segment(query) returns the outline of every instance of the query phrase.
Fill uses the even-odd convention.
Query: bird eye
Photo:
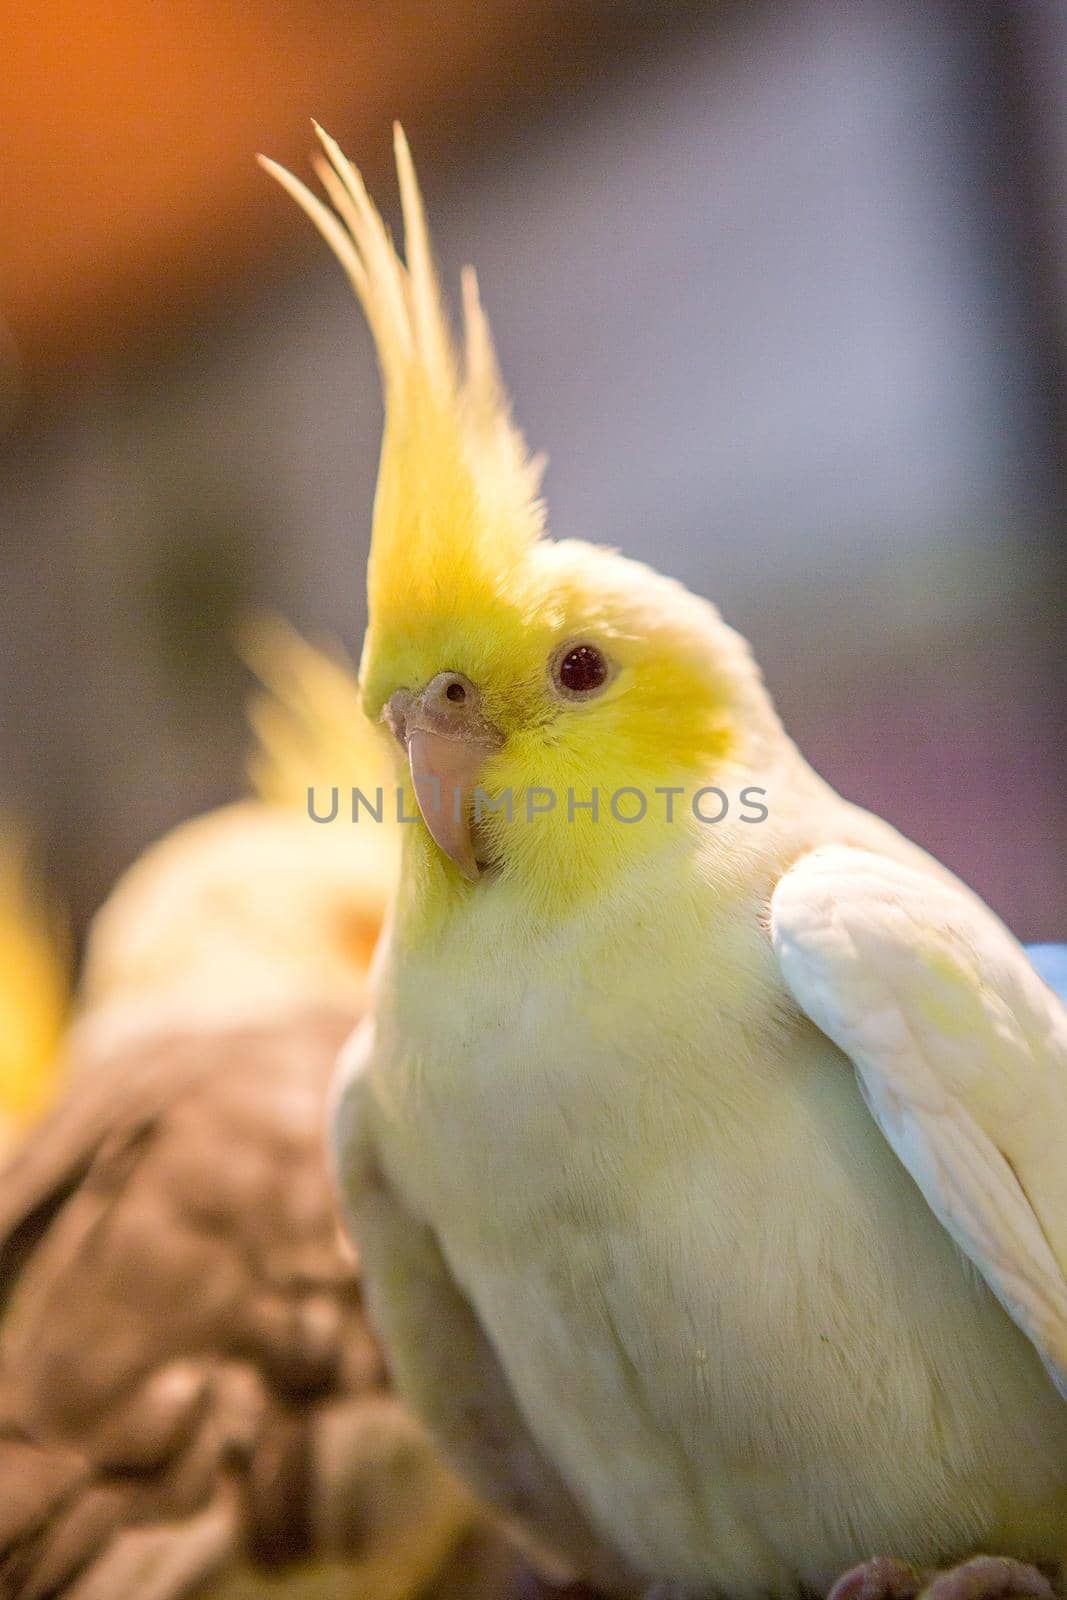
[[[583,643],[567,647],[555,662],[554,673],[558,686],[567,694],[573,696],[588,696],[602,687],[609,677],[609,665],[603,653],[595,646]]]

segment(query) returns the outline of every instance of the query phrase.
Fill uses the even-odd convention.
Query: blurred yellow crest
[[[373,726],[363,713],[354,663],[338,645],[314,646],[279,616],[263,615],[247,621],[238,640],[241,655],[263,687],[251,697],[246,712],[257,742],[249,759],[249,776],[259,799],[303,811],[310,788],[326,793],[335,786],[344,791],[356,786],[371,796],[377,787],[389,788],[394,780],[385,735]]]

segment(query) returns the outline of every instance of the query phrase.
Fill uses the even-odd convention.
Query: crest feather
[[[289,172],[262,156],[260,160],[310,218],[340,261],[362,306],[374,340],[383,381],[385,421],[368,576],[371,628],[414,625],[421,609],[433,609],[448,592],[491,594],[500,590],[502,577],[544,530],[538,488],[542,462],[531,459],[511,417],[473,270],[464,271],[462,363],[454,345],[441,297],[417,177],[404,132],[395,125],[394,145],[404,228],[404,254],[402,259],[358,172],[331,137],[315,125],[323,153],[314,164],[332,211]]]

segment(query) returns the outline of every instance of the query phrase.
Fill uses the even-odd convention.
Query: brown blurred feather
[[[338,1233],[321,1147],[325,1095],[335,1053],[351,1027],[353,1016],[320,1010],[265,1028],[142,1039],[77,1078],[63,1102],[0,1178],[0,1257],[10,1298],[0,1341],[0,1593],[23,1600],[50,1595],[173,1595],[202,1592],[209,1579],[255,1593],[255,1572],[304,1571],[317,1592],[349,1592],[389,1600],[422,1590],[476,1520],[474,1507],[391,1397],[361,1302],[358,1267]],[[511,1570],[503,1549],[490,1565],[495,1583]]]

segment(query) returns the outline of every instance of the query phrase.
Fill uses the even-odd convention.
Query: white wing
[[[772,938],[786,983],[802,1009],[852,1061],[873,1116],[935,1213],[1039,1352],[1061,1394],[1067,1398],[1067,1009],[1036,973],[1019,943],[974,895],[948,879],[857,848],[837,846],[816,849],[781,878],[772,900]]]

